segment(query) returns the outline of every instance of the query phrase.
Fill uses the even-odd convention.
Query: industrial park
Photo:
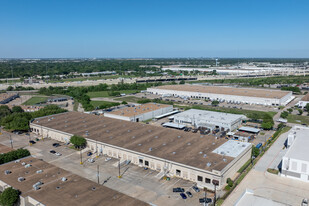
[[[256,1],[212,1],[208,0],[186,1],[127,1],[123,0],[105,1],[35,1],[3,0],[0,7],[0,116],[0,206],[217,206],[309,206],[309,200],[309,34],[309,2],[304,0],[292,1]]]

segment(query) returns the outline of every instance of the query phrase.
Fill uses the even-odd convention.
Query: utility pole
[[[99,170],[99,165],[97,165],[97,178],[98,184],[100,184],[99,175],[100,177]]]
[[[219,181],[217,180],[213,180],[212,182],[214,186],[214,193],[215,191],[214,196],[214,206],[216,205],[216,198],[217,200],[216,193],[216,186],[220,185],[219,184]]]

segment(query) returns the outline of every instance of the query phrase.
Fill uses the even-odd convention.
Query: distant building
[[[246,190],[234,205],[235,206],[286,206],[286,204],[283,204],[273,200],[269,199],[267,199],[258,195],[255,195],[253,190],[247,189]]]
[[[300,180],[305,182],[309,182],[309,157],[308,153],[309,143],[309,139],[308,132],[309,134],[309,129],[308,127],[298,126],[294,126],[290,131],[288,135],[287,144],[288,149],[287,153],[283,156],[282,161],[281,176]]]
[[[185,124],[189,124],[197,128],[202,127],[207,128],[211,130],[218,129],[221,131],[228,131],[226,130],[232,131],[238,128],[241,124],[242,120],[246,118],[244,115],[241,115],[225,113],[209,111],[203,110],[191,109],[174,115],[174,122],[176,123]]]
[[[135,122],[138,122],[147,120],[155,118],[157,116],[173,111],[173,106],[171,105],[162,104],[150,103],[146,103],[148,104],[143,104],[132,107],[127,107],[117,110],[115,110],[111,112],[105,113],[104,116],[117,119]]]
[[[298,107],[304,108],[309,102],[309,93],[308,93],[303,97],[302,97],[300,101],[296,104]]]
[[[1,93],[0,96],[0,104],[6,104],[15,99],[19,97],[19,94],[17,93]]]
[[[154,94],[161,95],[186,96],[195,99],[206,99],[231,102],[232,103],[244,103],[248,104],[271,105],[277,106],[280,105],[285,105],[294,99],[291,91],[270,90],[262,89],[244,88],[240,88],[216,86],[190,85],[165,85],[163,86],[148,88],[147,91]]]

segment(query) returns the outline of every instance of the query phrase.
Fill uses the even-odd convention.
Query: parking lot
[[[204,198],[204,192],[200,192],[196,193],[191,187],[195,184],[192,182],[177,178],[172,177],[169,181],[158,178],[158,172],[147,169],[149,170],[130,164],[121,166],[120,171],[121,178],[118,178],[119,174],[118,165],[118,160],[113,158],[106,162],[106,156],[100,156],[96,159],[95,155],[87,156],[87,149],[82,151],[82,160],[83,164],[80,164],[80,152],[70,148],[70,146],[60,143],[60,147],[53,147],[53,143],[57,142],[49,139],[40,140],[31,146],[28,144],[29,139],[34,140],[38,137],[33,134],[29,137],[23,134],[21,135],[11,134],[11,138],[13,139],[13,148],[18,148],[23,147],[29,150],[31,154],[45,161],[72,172],[86,178],[104,185],[110,188],[121,192],[151,204],[156,205],[199,205],[199,198]],[[172,189],[176,187],[181,187],[193,194],[193,198],[182,199],[179,193],[173,193]],[[5,132],[0,137],[0,143],[5,145],[10,146],[9,134]],[[54,150],[62,155],[60,156],[50,153],[50,150]],[[207,197],[213,197],[213,193],[207,193]],[[94,158],[93,164],[87,160]]]

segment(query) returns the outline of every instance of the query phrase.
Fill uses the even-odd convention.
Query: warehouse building
[[[173,107],[172,105],[160,104],[152,103],[149,103],[145,104],[139,105],[132,107],[127,107],[112,111],[112,112],[105,113],[104,116],[108,117],[127,121],[138,122],[147,120],[155,118],[157,116],[165,114],[173,111]]]
[[[309,182],[309,157],[308,153],[309,141],[308,132],[309,134],[309,128],[300,126],[294,126],[290,131],[288,135],[287,144],[288,149],[287,153],[283,156],[282,161],[281,177],[282,176],[300,180],[305,182]]]
[[[21,192],[20,197],[20,206],[26,206],[34,205],[39,206],[56,206],[79,205],[87,205],[91,206],[104,205],[109,205],[146,206],[147,204],[139,200],[133,198],[81,177],[70,172],[57,167],[42,160],[32,157],[27,157],[19,160],[0,165],[0,190],[2,191],[7,188],[10,187],[17,189]]]
[[[0,96],[0,104],[6,104],[15,99],[19,97],[19,94],[17,93],[1,93]]]
[[[241,124],[242,120],[247,118],[243,115],[239,115],[217,112],[203,110],[191,109],[181,113],[175,114],[174,117],[174,121],[175,123],[184,124],[189,124],[195,127],[196,128],[202,127],[207,128],[211,130],[218,129],[221,131],[232,131],[238,128]]]
[[[141,124],[104,117],[75,112],[68,112],[60,114],[34,119],[30,124],[32,131],[37,134],[63,142],[68,142],[70,138],[73,134],[85,137],[87,141],[87,147],[100,155],[105,155],[120,159],[120,161],[130,160],[132,164],[142,167],[146,167],[159,172],[158,176],[174,176],[196,182],[198,186],[214,190],[214,184],[218,185],[218,189],[222,188],[226,183],[227,177],[233,177],[238,170],[251,156],[251,144],[204,135],[159,127],[151,125]]]
[[[213,86],[191,85],[165,85],[157,87],[149,88],[148,87],[147,91],[154,94],[162,95],[185,96],[196,99],[224,100],[225,101],[235,103],[237,102],[250,104],[271,105],[285,105],[289,103],[293,99],[292,92],[288,91],[272,90],[261,89],[243,88],[238,88],[218,86]]]

